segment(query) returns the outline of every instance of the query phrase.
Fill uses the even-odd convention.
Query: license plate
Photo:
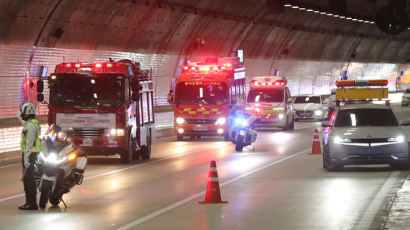
[[[381,154],[381,149],[374,148],[370,148],[368,149],[360,149],[359,152],[361,154]]]
[[[86,138],[82,140],[82,144],[79,145],[81,146],[92,146],[93,144],[93,140],[89,138]]]
[[[196,126],[192,128],[194,129],[192,130],[197,131],[208,131],[208,127],[206,126]]]

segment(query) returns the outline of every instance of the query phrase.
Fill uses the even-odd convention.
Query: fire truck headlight
[[[321,116],[323,112],[321,111],[323,110],[315,110],[314,113],[315,116]]]
[[[226,122],[226,118],[222,117],[220,118],[218,118],[216,122],[216,125],[224,125]]]
[[[111,129],[110,131],[110,135],[113,136],[117,135],[116,134],[116,129]]]
[[[180,117],[177,117],[176,119],[176,123],[180,125],[184,123],[185,122],[184,118]]]
[[[279,119],[283,119],[284,117],[284,116],[281,112],[278,116]]]
[[[125,132],[124,133],[124,129],[117,129],[116,131],[116,135],[119,136],[124,136]]]
[[[178,128],[178,133],[180,134],[184,133],[184,129],[180,128],[179,130]]]

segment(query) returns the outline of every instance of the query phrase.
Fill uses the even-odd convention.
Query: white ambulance
[[[255,127],[276,127],[285,130],[294,130],[294,115],[292,99],[290,92],[287,86],[287,79],[283,77],[263,76],[265,77],[257,77],[250,82],[250,90],[247,99],[247,105],[246,109],[248,113],[252,113],[256,115],[258,119],[255,122]]]

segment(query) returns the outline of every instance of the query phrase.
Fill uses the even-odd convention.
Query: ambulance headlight
[[[222,117],[220,118],[218,118],[216,122],[216,125],[224,125],[226,122],[226,118]]]
[[[176,119],[176,123],[180,125],[184,123],[185,122],[184,118],[180,117],[177,117]]]
[[[124,136],[125,132],[124,129],[111,129],[110,131],[110,135],[113,136]]]
[[[315,116],[321,116],[323,113],[323,111],[321,110],[315,110],[314,113]]]

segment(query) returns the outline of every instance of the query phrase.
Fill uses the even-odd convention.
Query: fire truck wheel
[[[142,146],[141,159],[145,160],[149,160],[151,155],[151,148],[152,144],[151,141],[152,136],[151,131],[150,129],[149,134],[147,137],[147,145]]]
[[[229,133],[226,133],[224,136],[224,140],[226,141],[230,141],[230,138]]]
[[[177,135],[177,141],[182,141],[183,140],[183,136],[181,135]]]
[[[289,130],[289,125],[290,127],[289,123],[289,119],[286,119],[286,123],[284,127],[281,129],[285,131]]]
[[[130,137],[128,139],[128,143],[127,148],[123,150],[120,154],[121,162],[124,164],[130,163],[133,159],[133,157],[135,150],[135,142],[134,137],[133,139],[130,133]]]

